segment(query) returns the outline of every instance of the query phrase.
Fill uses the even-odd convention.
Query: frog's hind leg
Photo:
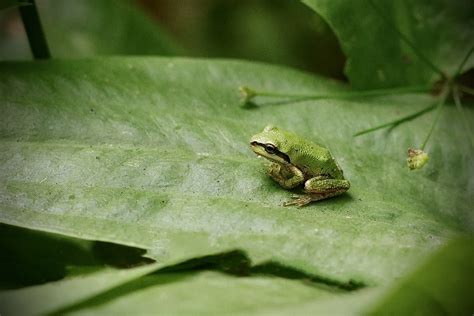
[[[321,200],[339,195],[343,193],[349,189],[350,185],[349,181],[341,179],[330,179],[312,178],[305,182],[305,189],[306,195],[301,196],[291,201],[284,203],[284,206],[297,205],[295,206],[301,207],[313,201]]]

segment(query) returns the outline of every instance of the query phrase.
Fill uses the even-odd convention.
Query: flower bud
[[[240,88],[239,86],[239,90],[244,103],[246,103],[250,101],[257,95],[255,91],[245,86],[241,86]]]
[[[409,148],[408,151],[408,156],[407,161],[408,167],[412,170],[416,169],[420,169],[428,162],[429,158],[429,156],[422,150]]]

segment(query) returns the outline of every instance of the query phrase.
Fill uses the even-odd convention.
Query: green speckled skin
[[[255,135],[251,138],[250,142],[252,150],[257,154],[264,157],[274,163],[269,167],[268,174],[283,187],[289,189],[294,188],[300,185],[304,184],[304,189],[307,195],[286,203],[284,205],[293,205],[302,206],[307,204],[312,201],[320,200],[341,194],[349,189],[350,183],[344,178],[342,169],[337,164],[328,149],[324,146],[310,141],[291,132],[272,126],[267,126],[262,132]]]

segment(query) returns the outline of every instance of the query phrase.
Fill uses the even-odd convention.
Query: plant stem
[[[449,82],[443,87],[443,90],[441,98],[439,102],[436,107],[436,114],[429,131],[420,149],[421,149],[423,152],[428,142],[435,127],[440,118],[443,106],[444,105],[450,90],[451,84],[453,83]]]
[[[354,137],[369,133],[377,130],[392,126],[394,127],[402,123],[413,119],[433,110],[436,106],[436,103],[435,105],[431,105],[420,110],[416,112],[396,120],[392,121],[361,131],[358,132],[353,135]]]
[[[460,84],[459,89],[462,91],[468,94],[474,95],[474,89],[461,85]]]
[[[447,77],[442,70],[430,61],[422,52],[418,50],[416,46],[391,22],[380,8],[376,6],[373,0],[369,0],[370,4],[373,8],[380,16],[388,26],[392,28],[398,35],[402,41],[404,41],[423,62],[435,72],[439,74],[443,78]]]
[[[425,86],[404,87],[400,88],[388,89],[383,89],[362,91],[358,91],[344,92],[332,94],[291,94],[275,92],[265,91],[254,91],[256,96],[280,97],[293,98],[318,99],[343,99],[359,97],[368,97],[389,95],[406,93],[427,92],[431,90],[431,87],[425,85]]]
[[[460,113],[462,118],[463,123],[465,126],[465,128],[472,146],[474,146],[474,136],[472,132],[468,121],[467,120],[465,113],[460,100],[459,91],[458,87],[455,86],[453,89],[453,97],[456,107]]]
[[[455,73],[453,77],[454,78],[455,78],[460,75],[465,64],[473,52],[474,50],[474,46],[471,47],[471,48],[465,56],[461,63],[459,65],[456,72]]]
[[[47,59],[51,58],[51,57],[44,33],[41,24],[37,9],[34,0],[28,0],[29,5],[21,6],[20,5],[19,9],[21,16],[27,35],[31,51],[35,59]]]

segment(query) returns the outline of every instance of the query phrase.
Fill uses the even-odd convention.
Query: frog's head
[[[250,141],[250,145],[252,150],[258,155],[266,158],[274,162],[282,164],[290,163],[290,159],[288,155],[289,145],[289,139],[284,131],[274,126],[268,125],[270,126],[265,127],[263,131],[253,136]]]

